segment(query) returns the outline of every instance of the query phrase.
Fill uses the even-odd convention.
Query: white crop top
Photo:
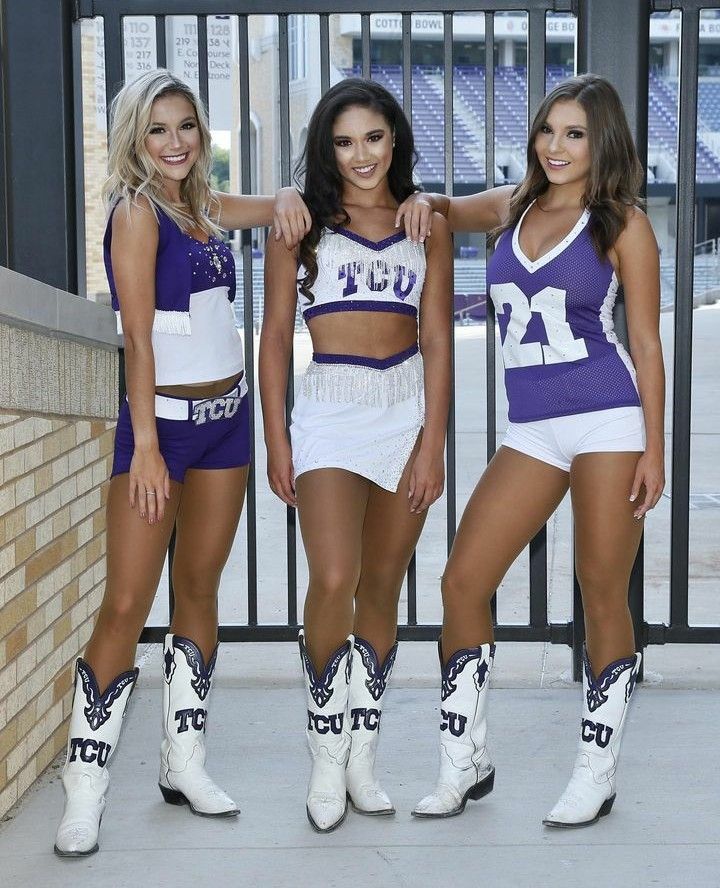
[[[314,297],[312,301],[300,292],[299,285],[307,272],[302,264],[298,270],[298,301],[306,321],[320,314],[342,311],[381,311],[405,314],[417,317],[426,268],[425,246],[407,240],[404,230],[377,242],[365,238],[340,226],[323,229],[317,249],[318,276],[311,290]]]
[[[156,386],[201,383],[224,379],[241,372],[244,368],[244,358],[242,341],[236,328],[232,305],[228,298],[228,286],[222,286],[191,294],[189,308],[191,333],[184,335],[152,331],[152,340],[155,362]],[[247,386],[244,377],[241,384],[241,396],[247,392]]]

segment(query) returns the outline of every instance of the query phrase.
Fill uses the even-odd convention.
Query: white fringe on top
[[[177,335],[183,335],[187,336],[191,335],[191,331],[190,316],[189,312],[157,310],[157,308],[155,311],[152,329],[153,332]],[[117,330],[118,334],[123,334],[123,330],[120,312],[116,310]]]
[[[311,361],[300,385],[300,394],[313,400],[324,402],[349,403],[379,408],[388,407],[412,398],[424,399],[424,378],[422,356],[418,353],[402,363],[387,369],[378,369],[348,364],[321,364]]]

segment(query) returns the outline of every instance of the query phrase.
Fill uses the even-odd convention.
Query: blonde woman
[[[117,746],[123,716],[138,675],[134,662],[136,643],[154,597],[173,526],[177,533],[172,575],[176,607],[164,651],[163,735],[159,787],[167,803],[188,804],[193,813],[205,816],[236,816],[239,808],[205,773],[205,726],[217,648],[217,590],[242,509],[250,458],[249,421],[242,343],[235,328],[231,306],[235,291],[234,257],[219,236],[221,231],[273,224],[291,248],[305,233],[311,220],[294,189],[283,189],[276,198],[219,194],[210,188],[211,142],[205,111],[192,91],[167,71],[156,69],[123,88],[113,102],[108,177],[104,191],[109,212],[103,255],[119,327],[125,338],[127,399],[120,409],[107,505],[108,548],[106,592],[84,658],[78,659],[67,756],[62,779],[67,797],[54,848],[60,856],[83,856],[95,852],[109,778],[107,766]]]

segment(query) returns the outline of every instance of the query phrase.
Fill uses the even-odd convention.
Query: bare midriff
[[[242,374],[235,374],[227,378],[219,380],[204,382],[196,384],[187,384],[168,386],[156,387],[156,393],[194,399],[198,399],[217,396],[227,392],[242,378]]]
[[[376,359],[384,359],[406,350],[417,342],[417,320],[410,316],[387,312],[359,311],[343,311],[316,316],[309,321],[308,325],[311,335],[314,351],[318,353],[360,356]]]

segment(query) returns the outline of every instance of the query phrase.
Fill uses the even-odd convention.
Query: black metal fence
[[[0,126],[6,149],[0,154],[0,198],[7,189],[7,208],[0,221],[0,259],[20,271],[36,276],[22,229],[31,230],[42,214],[20,203],[20,184],[13,175],[26,173],[13,127],[34,107],[34,122],[47,111],[57,116],[57,93],[52,84],[22,83],[15,72],[23,68],[22,39],[33,25],[53,28],[65,35],[55,50],[61,72],[62,164],[43,168],[50,176],[67,173],[50,204],[55,224],[68,234],[46,278],[71,290],[84,269],[81,246],[84,242],[82,199],[82,116],[77,106],[80,89],[79,20],[98,16],[103,17],[107,103],[123,81],[123,16],[154,15],[157,65],[166,65],[165,16],[196,15],[200,96],[208,101],[208,15],[235,15],[239,47],[240,143],[240,187],[245,194],[251,191],[249,15],[277,15],[279,52],[280,165],[282,184],[291,182],[290,105],[288,55],[290,14],[318,16],[320,40],[320,81],[323,92],[331,83],[330,15],[341,11],[359,13],[362,75],[371,75],[371,14],[391,11],[401,17],[403,104],[408,117],[412,118],[411,15],[422,11],[443,14],[444,174],[446,192],[453,194],[453,13],[482,13],[485,27],[486,187],[495,185],[494,74],[495,13],[514,11],[527,13],[527,78],[528,112],[531,116],[545,94],[545,20],[548,12],[572,12],[577,18],[577,70],[606,74],[620,90],[643,161],[647,151],[649,13],[674,9],[682,11],[678,161],[674,389],[672,428],[672,508],[669,624],[649,624],[644,620],[642,547],[632,574],[630,600],[639,646],[672,642],[720,642],[720,626],[690,626],[688,616],[688,579],[693,273],[699,26],[700,10],[720,4],[699,0],[528,0],[519,3],[495,0],[362,0],[339,11],[337,0],[91,0],[63,3],[50,22],[27,4],[6,0],[3,25],[9,53],[4,57],[0,80],[7,102]],[[293,640],[298,627],[295,511],[288,508],[286,521],[287,599],[285,622],[273,625],[258,623],[257,488],[258,480],[251,469],[247,502],[248,599],[246,624],[220,626],[222,640]],[[579,591],[575,585],[573,621],[549,623],[547,597],[547,534],[543,529],[530,544],[530,598],[528,623],[496,626],[499,640],[563,643],[573,647],[576,677],[584,632]],[[487,458],[496,448],[495,316],[488,302],[486,349]],[[446,541],[449,552],[457,524],[455,412],[452,404],[448,429]],[[435,639],[440,627],[418,622],[415,561],[409,569],[407,618],[398,631],[401,639]],[[254,397],[253,301],[244,299],[246,358],[250,397]],[[252,293],[252,251],[249,233],[242,240],[244,291]],[[166,627],[147,626],[142,636],[143,641],[160,641]],[[76,75],[72,102],[68,90],[69,71]],[[293,400],[292,377],[287,409]]]

